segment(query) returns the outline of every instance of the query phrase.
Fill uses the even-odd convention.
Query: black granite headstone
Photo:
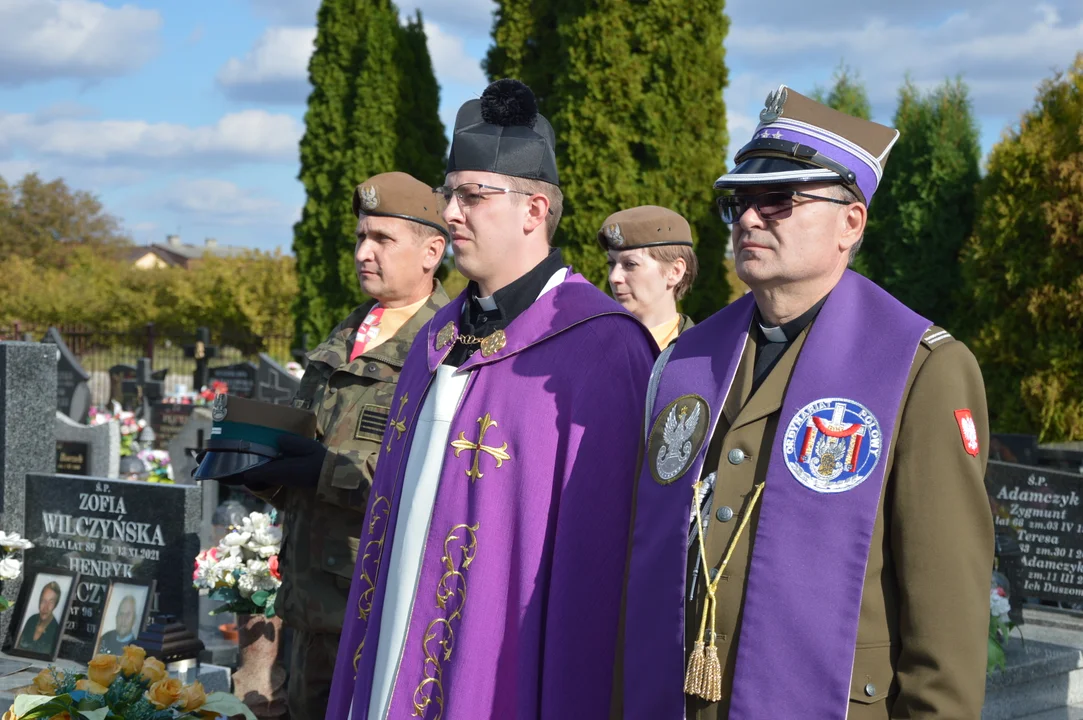
[[[56,345],[59,352],[57,364],[57,409],[77,422],[85,423],[91,403],[91,395],[88,383],[90,376],[64,342],[60,333],[55,327],[50,327],[42,342]]]
[[[219,381],[225,383],[228,388],[228,394],[245,398],[256,398],[258,368],[252,363],[246,361],[236,364],[211,368],[208,373],[209,382]]]
[[[90,447],[89,443],[70,441],[57,441],[56,471],[61,474],[78,475],[85,476],[89,474],[90,460]]]
[[[0,530],[25,534],[25,480],[27,473],[55,472],[56,376],[57,367],[55,348],[38,343],[0,342],[0,483]],[[3,595],[10,599],[18,598],[24,573],[21,578],[2,582]],[[14,612],[0,613],[0,637],[5,637]]]
[[[1083,479],[1078,475],[1040,467],[1016,465],[991,460],[988,466],[985,482],[993,512],[995,532],[1015,539],[1020,552],[1018,586],[1012,589],[1015,594],[1073,604],[1083,602]]]
[[[202,513],[201,487],[109,480],[102,478],[31,474],[27,476],[25,534],[36,546],[24,553],[28,573],[39,567],[60,567],[82,574],[60,649],[60,657],[85,663],[91,656],[110,579],[157,580],[157,609],[182,619],[191,630],[197,630],[198,592],[192,587],[191,570],[198,551]]]
[[[277,404],[288,404],[300,387],[300,381],[268,355],[260,352],[259,357],[260,362],[258,379],[259,383],[259,393],[257,399]]]
[[[151,408],[151,418],[150,423],[154,433],[153,448],[158,449],[167,449],[170,443],[180,432],[196,406],[191,404],[171,403],[158,403]]]
[[[119,364],[112,367],[108,370],[110,381],[110,400],[117,403],[125,410],[132,411],[138,406],[139,397],[138,389],[131,384],[136,378],[137,369],[131,365]]]
[[[1002,462],[1026,465],[1038,465],[1037,453],[1038,449],[1037,437],[1033,435],[1001,433],[993,433],[990,437],[990,450],[989,459]]]

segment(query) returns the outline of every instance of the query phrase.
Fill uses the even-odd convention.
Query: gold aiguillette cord
[[[715,624],[717,603],[716,594],[717,588],[734,550],[749,521],[763,490],[764,482],[755,485],[752,497],[727,548],[714,579],[710,580],[710,569],[707,563],[703,527],[698,504],[702,480],[693,485],[695,516],[695,521],[698,527],[699,554],[703,567],[703,575],[706,588],[706,596],[700,624],[698,637],[688,661],[684,686],[684,693],[702,698],[713,703],[721,700],[721,666],[716,641]],[[708,616],[710,620],[710,644],[705,644]]]

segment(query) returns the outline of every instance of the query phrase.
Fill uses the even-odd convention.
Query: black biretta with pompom
[[[528,86],[515,79],[501,79],[490,84],[479,99],[466,102],[458,111],[446,172],[470,170],[489,172],[559,184],[555,153],[555,134],[549,122],[539,113],[535,96]]]

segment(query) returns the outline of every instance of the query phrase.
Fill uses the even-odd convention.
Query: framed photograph
[[[146,625],[153,601],[156,581],[141,582],[127,579],[122,581],[111,580],[104,605],[94,646],[94,654],[122,655],[124,646],[133,644]]]
[[[29,575],[24,583],[17,624],[13,625],[15,639],[8,654],[42,660],[50,662],[55,660],[61,641],[66,621],[79,579],[78,573],[55,568],[42,568]]]

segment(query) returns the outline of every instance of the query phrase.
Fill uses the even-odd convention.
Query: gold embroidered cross
[[[386,447],[387,453],[391,453],[391,444],[394,439],[401,439],[402,435],[406,429],[403,412],[404,408],[408,401],[408,391],[400,399],[400,406],[397,414],[397,418],[390,420],[390,424],[388,430],[388,442]],[[392,437],[392,431],[397,432],[397,437]]]
[[[506,452],[508,447],[507,442],[503,443],[502,447],[496,448],[484,445],[484,438],[488,428],[497,427],[497,422],[491,419],[491,414],[487,413],[476,421],[480,424],[480,434],[476,443],[466,439],[464,431],[460,432],[459,439],[450,443],[455,450],[455,456],[459,457],[461,450],[474,450],[472,469],[466,471],[467,476],[474,482],[484,476],[479,470],[479,459],[482,452],[487,453],[496,460],[496,468],[500,468],[504,460],[510,460],[511,456]]]

